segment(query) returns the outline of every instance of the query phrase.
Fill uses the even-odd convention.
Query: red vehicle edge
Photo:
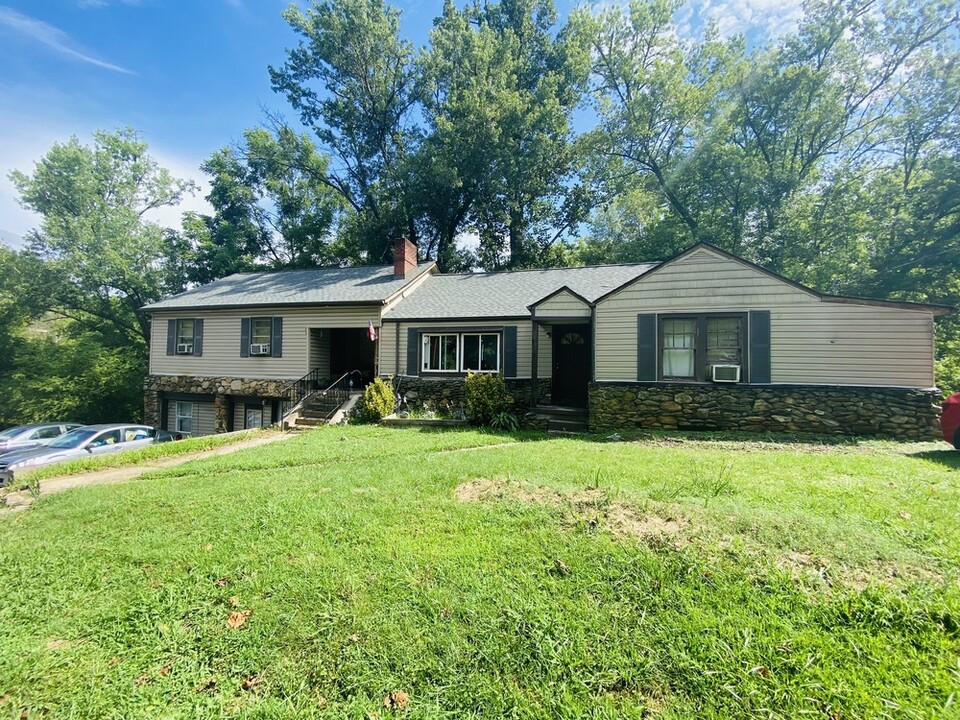
[[[941,422],[941,429],[944,440],[952,444],[956,449],[960,450],[960,393],[955,393],[946,399],[942,405]]]

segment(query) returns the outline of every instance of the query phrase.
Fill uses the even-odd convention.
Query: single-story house
[[[358,387],[375,376],[392,376],[401,396],[454,405],[462,401],[463,378],[469,371],[502,373],[515,401],[535,424],[558,408],[579,410],[592,429],[624,427],[828,432],[935,438],[940,396],[934,385],[934,318],[953,311],[943,306],[825,295],[702,242],[665,262],[445,275],[432,263],[418,264],[415,246],[403,239],[396,244],[394,266],[337,268],[236,274],[144,307],[153,319],[150,370],[145,386],[146,420],[175,432],[205,434],[277,422],[288,407],[291,387],[304,377],[329,382],[348,374]]]

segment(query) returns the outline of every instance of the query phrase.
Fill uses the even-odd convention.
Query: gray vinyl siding
[[[193,436],[210,435],[215,433],[215,409],[213,403],[195,403],[194,408],[196,429]]]
[[[213,402],[186,401],[192,403],[192,428],[191,437],[215,434],[215,412]],[[176,400],[167,400],[167,423],[165,429],[172,433],[178,432],[176,425]]]
[[[704,248],[643,278],[598,303],[596,333],[596,375],[598,381],[630,381],[636,378],[637,315],[643,313],[718,312],[745,312],[751,310],[769,310],[771,314],[771,378],[773,383],[922,387],[933,386],[933,320],[931,312],[857,304],[824,301],[810,293]]]
[[[552,333],[550,326],[540,326],[539,330],[538,347],[538,378],[543,379],[552,378],[552,337],[547,335],[548,330]]]
[[[161,351],[166,345],[167,320],[174,317],[185,317],[184,313],[154,313],[152,322],[150,373],[160,375],[183,375],[203,377],[234,377],[268,379],[296,379],[309,372],[309,328],[366,328],[369,321],[379,324],[379,306],[343,306],[327,308],[259,308],[248,310],[212,311],[194,313],[190,316],[204,319],[204,344],[202,357],[179,355],[168,356]],[[240,326],[243,317],[270,317],[283,316],[283,357],[240,357]]]
[[[590,318],[591,313],[590,307],[569,292],[563,291],[543,302],[534,308],[535,313],[537,318],[576,317]]]
[[[322,377],[329,377],[330,373],[331,347],[331,341],[330,334],[326,332],[322,333],[322,338],[320,332],[316,330],[309,331],[309,370],[319,369]]]
[[[514,324],[517,328],[517,378],[531,378],[532,340],[532,323],[528,321],[490,319],[490,320],[452,322],[448,321],[425,322],[420,320],[398,323],[385,323],[382,329],[379,346],[380,354],[380,373],[387,375],[398,374],[396,359],[397,353],[396,334],[399,327],[399,353],[400,363],[399,374],[407,374],[406,361],[408,328],[417,328],[427,331],[431,328],[456,329],[456,332],[469,332],[472,328],[493,327],[500,327]]]

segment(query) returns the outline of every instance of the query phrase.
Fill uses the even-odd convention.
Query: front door
[[[587,388],[591,373],[591,325],[558,325],[553,327],[553,357],[552,400],[554,404],[578,407],[587,407]]]
[[[330,334],[330,362],[331,378],[336,379],[345,373],[360,372],[350,378],[354,381],[354,386],[359,389],[372,381],[375,369],[376,343],[370,340],[367,328],[348,328],[346,329],[331,329]]]

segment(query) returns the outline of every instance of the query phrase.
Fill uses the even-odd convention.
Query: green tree
[[[521,267],[541,262],[544,251],[577,226],[589,210],[590,198],[578,181],[583,159],[572,130],[572,114],[582,98],[590,65],[587,47],[565,27],[558,27],[556,11],[551,0],[513,0],[497,3],[471,3],[461,10],[448,0],[431,34],[431,50],[424,60],[427,89],[425,104],[430,131],[424,145],[445,162],[443,176],[455,195],[443,197],[453,210],[443,237],[448,244],[455,224],[468,222],[481,233],[481,254],[490,265],[506,255],[510,266]]]
[[[415,59],[412,45],[399,37],[399,12],[380,0],[326,0],[315,3],[304,12],[291,6],[283,15],[301,39],[297,47],[287,51],[287,62],[280,68],[269,67],[273,90],[283,94],[318,139],[321,147],[334,161],[314,179],[336,191],[353,213],[344,219],[340,232],[352,254],[364,261],[378,264],[389,258],[393,239],[404,235],[418,241],[415,217],[410,207],[407,162],[417,140],[411,117],[418,100]]]
[[[146,144],[130,129],[111,133],[95,132],[93,146],[84,146],[75,138],[52,147],[30,174],[14,171],[11,176],[24,206],[41,214],[40,227],[29,234],[27,250],[0,254],[0,390],[5,398],[0,421],[13,424],[38,420],[67,419],[89,422],[139,418],[142,410],[142,386],[147,367],[150,321],[137,311],[144,305],[182,288],[186,247],[178,235],[149,220],[150,211],[177,203],[192,185],[173,178],[148,155]]]
[[[111,133],[95,132],[93,146],[84,146],[75,138],[52,147],[29,175],[15,170],[10,176],[19,193],[21,205],[41,215],[41,226],[27,235],[28,249],[36,274],[29,299],[32,305],[101,332],[105,328],[144,358],[150,335],[149,320],[137,312],[139,308],[160,298],[164,287],[170,282],[164,234],[160,225],[147,219],[150,212],[164,206],[175,205],[192,187],[189,182],[174,179],[147,154],[147,146],[131,128]]]
[[[207,198],[215,210],[212,216],[185,214],[184,234],[192,247],[193,258],[187,270],[191,281],[201,283],[229,274],[265,266],[273,268],[303,268],[334,264],[345,260],[343,249],[332,242],[334,225],[341,201],[336,193],[317,179],[326,175],[328,163],[308,137],[281,125],[274,133],[262,128],[246,130],[243,145],[237,148],[223,148],[212,155],[201,167],[211,178],[211,190]]]
[[[919,7],[896,0],[809,3],[798,33],[748,53],[741,37],[721,42],[709,27],[701,39],[681,42],[672,19],[677,6],[669,0],[631,3],[628,9],[613,7],[595,15],[583,10],[575,15],[577,29],[593,43],[594,98],[601,120],[595,138],[597,174],[612,199],[639,189],[659,199],[662,222],[681,231],[686,243],[706,239],[780,271],[791,264],[809,264],[816,258],[799,256],[783,226],[794,202],[804,202],[806,194],[820,192],[838,172],[873,161],[882,149],[897,97],[916,75],[918,61],[926,53],[945,53],[956,44],[957,12],[953,5],[937,0],[927,0]],[[658,223],[645,223],[651,238],[661,237],[669,243],[672,232],[658,232]]]

